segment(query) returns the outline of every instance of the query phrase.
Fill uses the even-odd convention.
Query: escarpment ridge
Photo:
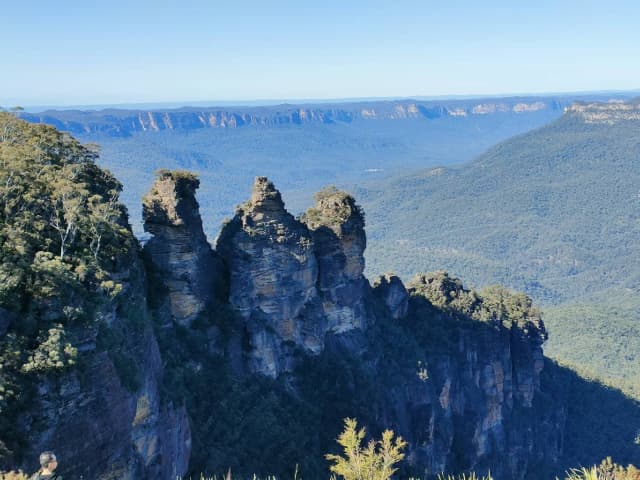
[[[109,109],[96,111],[68,110],[50,110],[38,113],[21,112],[20,117],[32,123],[47,123],[77,135],[98,134],[113,136],[127,136],[137,132],[155,132],[168,130],[231,129],[250,127],[273,127],[289,125],[322,124],[335,124],[365,121],[418,119],[459,118],[506,114],[524,115],[537,112],[558,111],[571,102],[569,98],[512,97],[514,98],[437,101],[406,100],[384,101],[366,101],[331,104],[313,104],[242,107],[188,107],[172,109]]]

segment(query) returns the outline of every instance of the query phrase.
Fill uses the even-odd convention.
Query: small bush
[[[608,457],[600,463],[600,465],[587,468],[573,469],[567,472],[566,480],[640,480],[640,470],[632,465],[624,467],[613,462],[610,456]]]
[[[345,422],[345,430],[340,435],[337,440],[344,450],[344,456],[329,454],[325,458],[335,463],[330,467],[330,471],[340,476],[345,480],[389,480],[397,470],[394,466],[406,456],[402,452],[407,443],[400,437],[394,438],[394,432],[390,430],[383,431],[381,440],[370,440],[366,447],[362,448],[362,442],[366,434],[364,427],[358,430],[356,420],[347,418]]]

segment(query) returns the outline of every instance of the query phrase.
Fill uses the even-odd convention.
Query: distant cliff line
[[[109,109],[96,111],[67,110],[61,111],[51,110],[39,113],[19,113],[20,118],[33,123],[46,123],[74,134],[92,134],[101,133],[114,136],[126,136],[136,132],[171,130],[186,130],[206,128],[237,128],[249,126],[271,127],[285,125],[324,124],[346,124],[360,120],[382,120],[458,118],[497,114],[522,114],[546,111],[560,111],[575,101],[575,97],[512,97],[510,98],[439,101],[422,101],[410,100],[365,102],[330,104],[283,105],[254,107],[210,107],[202,108],[188,107],[177,109],[131,110]]]

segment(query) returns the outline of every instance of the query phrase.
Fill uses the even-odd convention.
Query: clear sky
[[[307,99],[494,94],[640,89],[640,1],[542,0],[472,0],[413,1],[391,0],[258,0],[254,1],[180,0],[111,0],[107,1],[73,0],[2,0],[0,11],[0,105],[51,105],[270,99]]]

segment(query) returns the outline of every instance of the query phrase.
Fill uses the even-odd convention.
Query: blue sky
[[[32,0],[20,2],[3,2],[0,17],[0,105],[49,105],[251,100],[256,99],[308,99],[528,93],[640,89],[640,1],[459,1],[397,1],[301,0],[293,1],[137,0],[122,1]]]

